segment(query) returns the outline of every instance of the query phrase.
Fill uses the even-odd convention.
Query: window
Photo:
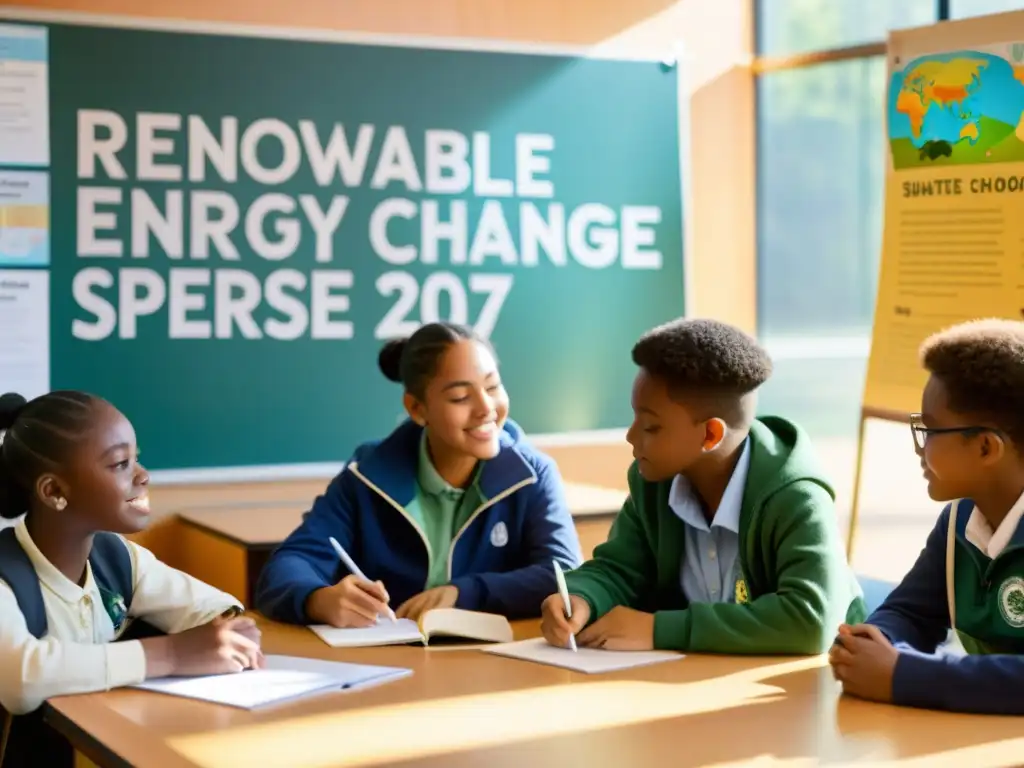
[[[767,335],[841,335],[866,333],[871,327],[881,236],[884,172],[883,113],[886,74],[884,58],[871,57],[765,74],[758,79],[758,117],[759,328]]]
[[[1024,10],[1024,0],[950,0],[950,19],[956,19],[1012,11]]]
[[[758,76],[758,330],[776,365],[776,372],[763,391],[760,410],[792,416],[817,437],[855,437],[869,345],[881,244],[886,153],[883,117],[887,75],[884,57],[867,50],[859,58],[833,49],[863,45],[882,47],[890,30],[935,23],[941,14],[956,18],[1024,9],[1024,0],[756,0],[758,55],[771,58],[771,66]],[[814,60],[785,57],[814,53]]]
[[[884,57],[870,57],[765,73],[758,81],[758,323],[760,335],[774,358],[777,371],[762,394],[762,410],[790,415],[817,436],[847,435],[856,430],[871,330],[881,243],[884,174],[883,111],[886,77]]]
[[[759,0],[757,7],[758,50],[761,55],[777,56],[884,41],[889,30],[899,28],[931,24],[937,20],[937,0]],[[1006,5],[996,0],[960,0],[960,4],[979,5]]]

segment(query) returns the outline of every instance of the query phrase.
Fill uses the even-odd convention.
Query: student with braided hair
[[[48,697],[105,690],[156,677],[226,673],[263,666],[258,631],[251,619],[238,616],[242,608],[234,598],[161,563],[149,551],[121,537],[142,530],[149,520],[148,474],[139,461],[133,425],[114,407],[99,397],[76,391],[57,391],[27,401],[14,393],[0,396],[0,517],[23,520],[0,532],[0,700],[4,722],[0,766],[44,765],[50,768],[72,764],[71,748],[42,722],[38,709]]]

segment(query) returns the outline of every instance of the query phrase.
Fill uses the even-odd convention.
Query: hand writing
[[[427,611],[438,608],[447,608],[454,607],[457,601],[459,592],[457,587],[450,585],[446,585],[427,590],[410,598],[401,605],[396,612],[397,618],[407,618],[418,622]]]
[[[577,637],[577,644],[582,647],[601,648],[609,650],[636,651],[652,650],[654,646],[654,615],[618,605],[580,633]]]

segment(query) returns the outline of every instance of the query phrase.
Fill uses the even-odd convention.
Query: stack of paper
[[[355,689],[399,679],[412,674],[411,669],[352,664],[288,656],[268,655],[266,668],[231,674],[195,677],[161,678],[146,681],[133,687],[144,690],[190,698],[245,709],[251,709],[291,701],[313,695]]]
[[[517,659],[566,668],[583,673],[602,673],[676,660],[684,658],[680,653],[665,651],[614,651],[581,647],[575,652],[570,649],[551,646],[543,637],[527,640],[482,648],[486,652]]]

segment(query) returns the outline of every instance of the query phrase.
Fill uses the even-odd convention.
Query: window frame
[[[753,78],[753,106],[755,147],[754,168],[755,197],[762,193],[761,165],[758,157],[761,145],[761,118],[762,112],[760,79],[765,75],[776,72],[813,67],[821,64],[865,59],[886,55],[887,40],[870,41],[854,45],[826,48],[790,54],[774,55],[763,55],[760,45],[763,14],[770,11],[768,4],[773,0],[747,0],[750,23],[750,49],[754,51],[751,67]],[[757,309],[755,315],[755,328],[760,336],[762,332],[762,312],[760,292],[760,272],[763,254],[762,243],[762,223],[758,209],[754,212],[755,258],[755,270],[754,281],[757,294]],[[951,0],[935,0],[935,22],[949,21]],[[844,0],[851,3],[857,0]]]

